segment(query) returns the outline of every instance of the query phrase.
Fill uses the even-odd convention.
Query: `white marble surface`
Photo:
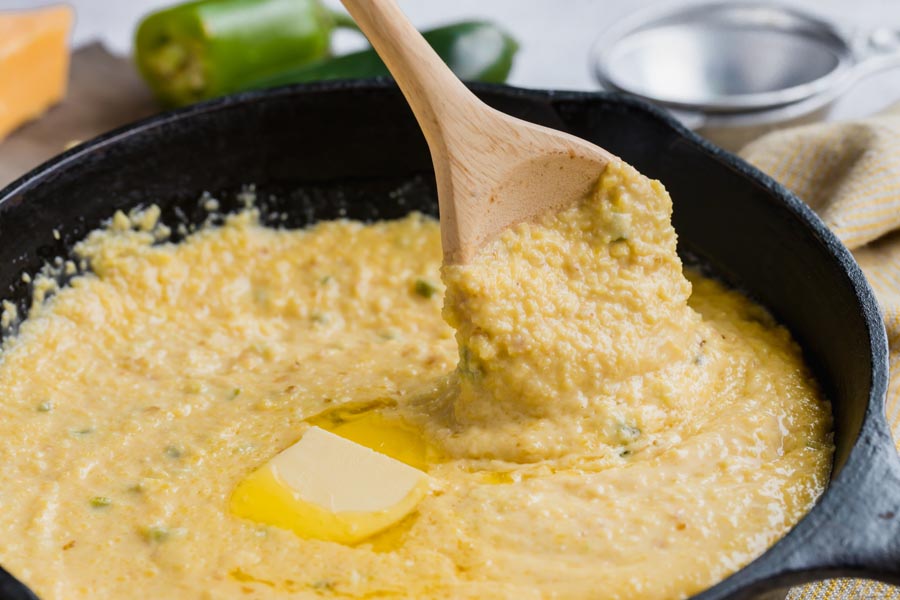
[[[592,43],[602,31],[623,17],[650,5],[677,4],[679,0],[400,0],[404,9],[417,26],[426,27],[461,18],[486,17],[501,23],[521,41],[522,47],[509,82],[519,86],[585,90],[598,89],[589,70],[588,52]],[[116,53],[129,53],[133,28],[141,16],[155,8],[171,4],[174,0],[68,0],[76,9],[78,17],[73,44],[78,45],[100,38]],[[851,27],[861,29],[890,26],[900,30],[900,0],[784,0]],[[832,113],[833,119],[866,115],[900,100],[900,69],[878,74],[859,84],[840,101]],[[0,0],[0,9],[26,8],[54,2],[53,0]],[[341,33],[337,39],[336,51],[357,47],[362,42],[353,33]],[[337,0],[327,0],[337,6]]]

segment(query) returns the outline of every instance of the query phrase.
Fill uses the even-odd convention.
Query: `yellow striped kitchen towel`
[[[853,252],[874,290],[885,316],[890,348],[891,380],[888,395],[887,415],[897,441],[900,437],[900,105],[878,116],[855,122],[817,124],[776,131],[754,141],[740,152],[743,157],[782,183],[810,205]],[[900,588],[859,580],[836,580],[797,588],[788,595],[788,600],[900,600]]]

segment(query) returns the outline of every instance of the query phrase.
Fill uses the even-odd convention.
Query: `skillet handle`
[[[837,577],[851,577],[873,579],[900,586],[900,459],[882,416],[875,421],[880,424],[863,433],[842,471],[822,501],[822,517],[812,534],[787,561],[785,572],[792,572],[806,581]]]

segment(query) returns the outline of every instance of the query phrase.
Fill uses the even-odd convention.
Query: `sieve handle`
[[[859,79],[883,70],[900,67],[900,30],[887,27],[881,27],[858,35],[854,44],[854,52],[856,60],[856,64],[853,71],[854,79]]]

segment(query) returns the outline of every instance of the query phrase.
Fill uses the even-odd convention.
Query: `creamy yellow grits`
[[[826,484],[831,462],[830,408],[816,387],[787,331],[746,298],[696,274],[681,275],[667,193],[623,164],[609,166],[592,200],[539,222],[517,226],[488,244],[471,264],[444,269],[447,291],[442,322],[441,250],[437,222],[419,215],[370,225],[346,221],[322,223],[304,231],[273,230],[259,225],[252,210],[229,218],[223,227],[199,231],[180,244],[155,243],[163,233],[150,213],[137,220],[118,215],[109,228],[93,233],[77,250],[93,269],[34,308],[0,358],[0,563],[44,598],[586,598],[664,600],[688,597],[743,566],[777,540],[808,510]],[[310,423],[325,427],[429,471],[435,488],[401,524],[354,546],[301,538],[293,533],[233,516],[227,506],[240,479],[298,440]]]

